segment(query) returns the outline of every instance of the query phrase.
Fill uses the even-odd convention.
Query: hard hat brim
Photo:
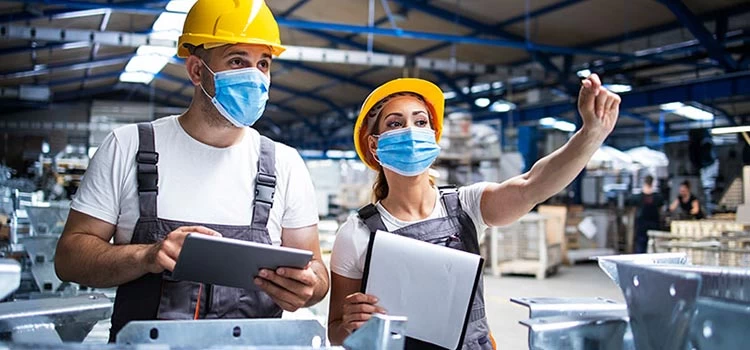
[[[248,39],[240,41],[234,40],[230,38],[224,38],[206,35],[184,34],[180,37],[179,41],[182,45],[178,48],[177,56],[181,58],[186,58],[191,54],[184,44],[190,44],[196,46],[204,45],[204,48],[209,49],[225,45],[244,44],[250,44],[267,46],[271,48],[272,55],[277,57],[287,49],[284,46],[264,40],[258,39]]]

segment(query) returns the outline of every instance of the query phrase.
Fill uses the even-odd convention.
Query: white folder
[[[406,336],[448,349],[460,349],[464,336],[476,290],[482,271],[483,259],[478,255],[381,231],[371,235],[362,285],[364,293],[376,296],[379,300],[378,304],[390,315],[407,317]]]

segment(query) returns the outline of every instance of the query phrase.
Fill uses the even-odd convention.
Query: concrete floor
[[[513,276],[495,277],[489,274],[485,275],[485,291],[486,309],[491,329],[498,345],[498,349],[527,349],[527,329],[518,322],[528,318],[528,312],[526,308],[510,302],[510,298],[515,297],[603,297],[622,302],[623,298],[619,289],[598,267],[595,263],[585,263],[569,267],[561,267],[557,273],[543,280],[538,280],[531,276]],[[328,297],[320,303],[311,308],[300,310],[294,313],[285,313],[284,318],[316,319],[325,325],[328,308]],[[108,320],[99,323],[85,341],[87,343],[104,343],[107,339],[109,324]]]

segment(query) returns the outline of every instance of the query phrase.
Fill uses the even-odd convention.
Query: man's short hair
[[[209,50],[205,49],[204,45],[194,46],[196,45],[188,44],[184,44],[184,46],[188,51],[191,55],[195,55],[201,59],[207,64],[209,63],[210,57]]]
[[[644,184],[649,185],[647,186],[652,186],[653,184],[654,179],[653,176],[649,175],[646,175],[644,178]]]
[[[687,180],[685,180],[681,182],[681,185],[684,186],[689,189],[691,188],[691,185],[689,181]]]

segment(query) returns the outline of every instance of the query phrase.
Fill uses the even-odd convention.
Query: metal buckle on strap
[[[136,162],[142,164],[148,164],[155,165],[158,163],[159,159],[159,155],[157,152],[145,151],[138,151],[136,155]]]
[[[254,201],[264,203],[269,205],[273,205],[273,201],[275,192],[276,181],[276,177],[273,175],[259,173],[256,179],[255,193],[255,197]]]
[[[137,163],[137,170],[138,192],[158,192],[158,166],[154,164],[146,163]]]

